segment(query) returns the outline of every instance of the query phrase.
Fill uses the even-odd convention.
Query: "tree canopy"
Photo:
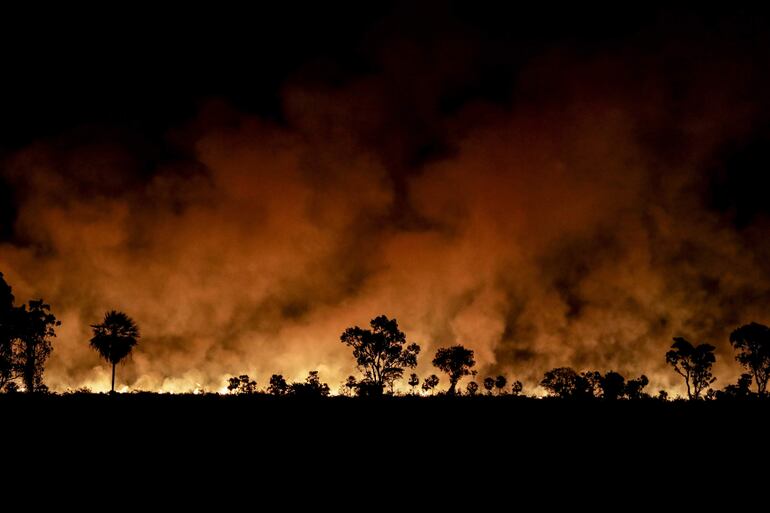
[[[595,397],[594,390],[597,380],[597,376],[593,373],[588,373],[578,374],[574,369],[567,367],[559,367],[551,370],[545,373],[544,377],[540,384],[544,388],[552,395],[562,398],[591,398]]]
[[[449,375],[450,385],[448,392],[449,395],[455,395],[456,391],[456,385],[462,377],[475,374],[472,369],[475,365],[474,354],[473,350],[468,349],[459,344],[451,347],[438,349],[432,363],[436,367]]]
[[[138,326],[128,315],[123,312],[112,310],[106,313],[103,322],[92,326],[93,336],[90,340],[90,346],[105,360],[112,365],[112,377],[111,392],[115,387],[115,366],[129,355],[138,342],[140,336]]]
[[[435,387],[440,383],[439,377],[433,374],[424,379],[424,381],[422,385],[422,389],[426,392],[430,392],[432,396]]]
[[[712,366],[715,361],[714,346],[707,344],[700,344],[695,346],[682,337],[675,337],[670,351],[666,352],[666,361],[684,378],[689,399],[700,399],[701,392],[717,379],[711,373]]]
[[[417,364],[417,356],[420,351],[420,346],[414,343],[408,344],[404,333],[399,329],[396,319],[390,319],[383,314],[371,320],[370,325],[372,329],[364,329],[357,326],[345,330],[341,336],[341,342],[353,349],[353,355],[356,360],[357,367],[364,377],[364,381],[373,385],[380,394],[384,388],[402,377],[405,368],[414,368]]]
[[[45,364],[53,349],[50,339],[56,336],[55,328],[61,325],[52,312],[50,306],[41,299],[31,300],[25,305],[15,306],[12,290],[0,272],[0,389],[10,387],[14,390],[18,387],[13,381],[19,378],[23,381],[26,391],[31,392],[46,390],[42,377]]]
[[[732,346],[737,351],[736,360],[748,370],[752,376],[757,389],[757,393],[761,396],[765,396],[768,381],[770,377],[770,327],[753,322],[738,328],[732,332],[729,339]]]

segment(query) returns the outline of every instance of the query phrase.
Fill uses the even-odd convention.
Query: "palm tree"
[[[104,320],[101,324],[91,325],[94,335],[90,342],[90,346],[99,353],[102,358],[112,364],[112,380],[111,393],[114,393],[115,383],[115,369],[117,364],[130,354],[140,336],[138,327],[134,321],[123,312],[112,310],[105,314]]]

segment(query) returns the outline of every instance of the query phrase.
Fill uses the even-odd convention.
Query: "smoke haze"
[[[161,155],[137,132],[88,123],[36,139],[6,152],[1,168],[13,205],[0,247],[0,266],[18,301],[42,296],[62,322],[44,378],[54,391],[83,386],[108,390],[110,369],[87,347],[91,328],[109,308],[123,310],[137,321],[143,335],[130,361],[119,368],[118,382],[133,389],[172,391],[220,390],[229,375],[248,373],[263,387],[274,372],[299,381],[314,368],[333,388],[355,371],[352,356],[338,339],[344,329],[383,314],[397,318],[408,339],[423,346],[417,373],[427,376],[435,349],[458,343],[474,349],[481,377],[498,372],[523,381],[530,393],[546,370],[560,366],[649,375],[652,393],[662,387],[681,394],[679,379],[665,364],[664,355],[675,335],[717,346],[719,389],[740,375],[728,343],[729,331],[750,320],[770,324],[766,307],[770,292],[767,204],[758,190],[770,159],[755,164],[768,139],[768,46],[753,33],[734,38],[739,22],[717,27],[693,20],[679,39],[665,20],[625,36],[578,47],[565,39],[538,46],[489,37],[455,18],[444,19],[441,28],[405,27],[399,13],[379,21],[360,46],[365,69],[352,72],[334,61],[315,58],[280,82],[278,117],[254,113],[223,97],[202,99],[192,116],[163,130],[163,139],[174,155]]]

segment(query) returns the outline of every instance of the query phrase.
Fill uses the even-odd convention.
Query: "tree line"
[[[715,347],[706,343],[694,345],[683,337],[676,337],[669,351],[665,353],[665,360],[684,381],[689,400],[765,398],[770,372],[770,327],[753,322],[733,330],[729,338],[737,362],[746,369],[735,384],[730,384],[719,391],[710,387],[716,380],[712,373]],[[25,392],[48,392],[43,380],[44,365],[53,350],[51,340],[56,336],[55,329],[61,325],[43,299],[35,299],[17,306],[11,289],[0,272],[0,391],[17,392],[22,384]],[[396,320],[381,315],[371,320],[369,328],[350,327],[341,334],[339,341],[351,349],[360,377],[350,376],[339,388],[339,395],[365,397],[394,394],[395,384],[404,378],[405,371],[417,367],[420,345],[408,341]],[[548,370],[538,384],[551,396],[566,399],[638,400],[653,397],[644,390],[650,382],[645,375],[629,379],[614,371],[577,371],[567,366]],[[504,395],[523,396],[523,385],[518,379],[511,382],[503,375],[485,377],[480,384],[471,379],[462,391],[458,385],[463,378],[477,376],[474,351],[460,344],[436,350],[431,364],[447,378],[448,386],[444,394],[450,396]],[[130,355],[140,338],[138,325],[124,312],[113,310],[107,312],[101,322],[91,325],[90,347],[112,366],[111,391],[114,393],[116,366]],[[226,389],[233,394],[250,394],[265,393],[276,396],[326,397],[332,394],[329,385],[321,381],[318,371],[311,371],[304,381],[290,383],[280,374],[273,374],[264,393],[258,389],[256,381],[245,374],[229,378]],[[411,395],[425,394],[434,395],[442,379],[433,373],[422,380],[412,371],[407,381]],[[668,399],[667,391],[661,390],[655,397],[662,400]]]
[[[770,372],[770,328],[757,323],[751,323],[732,331],[729,340],[736,353],[736,360],[749,372],[743,373],[736,383],[727,385],[722,391],[709,388],[716,380],[711,370],[716,360],[714,346],[707,344],[694,345],[682,337],[676,337],[665,358],[672,370],[683,378],[689,400],[765,398]],[[339,394],[346,396],[375,396],[393,392],[395,382],[403,378],[405,370],[416,367],[420,348],[418,344],[408,342],[405,335],[398,327],[397,321],[382,315],[371,320],[369,329],[364,329],[357,326],[344,330],[340,341],[351,348],[360,377],[350,376],[340,387]],[[654,397],[645,391],[650,380],[644,375],[629,379],[614,371],[577,371],[567,366],[547,370],[539,384],[550,396],[565,399],[639,400],[654,398],[667,401],[669,394],[661,389]],[[505,395],[517,397],[523,396],[523,384],[517,380],[511,382],[503,375],[485,377],[480,384],[473,380],[469,381],[462,392],[458,386],[461,379],[468,376],[476,377],[474,351],[461,345],[438,348],[432,361],[433,366],[446,376],[448,387],[444,394],[450,396]],[[431,374],[421,380],[416,373],[410,373],[407,381],[410,395],[426,394],[433,395],[442,379],[437,374]],[[273,395],[295,395],[298,386],[306,387],[304,383],[287,384],[282,375],[272,375],[266,393]],[[236,394],[257,393],[256,382],[245,375],[231,379],[227,389]],[[329,386],[324,384],[315,395],[329,396]],[[312,371],[317,386],[317,371]]]

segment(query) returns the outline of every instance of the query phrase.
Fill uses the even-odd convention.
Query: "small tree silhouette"
[[[649,380],[645,375],[641,375],[639,378],[633,379],[628,380],[624,389],[624,393],[627,398],[632,400],[636,400],[644,398],[649,397],[648,394],[644,393],[644,388],[649,384]]]
[[[346,380],[340,388],[341,394],[347,397],[351,397],[355,395],[358,386],[358,382],[354,376],[348,376]]]
[[[473,350],[468,349],[459,344],[451,347],[438,349],[432,363],[436,367],[449,375],[450,382],[450,386],[447,392],[450,395],[455,395],[456,386],[460,379],[465,376],[475,374],[472,368],[475,365],[474,354]]]
[[[516,397],[520,396],[522,394],[523,388],[523,384],[519,381],[517,380],[512,383],[511,390],[511,394]]]
[[[486,377],[483,382],[484,389],[487,391],[487,395],[491,395],[493,388],[494,390],[495,384],[495,378],[491,377]]]
[[[620,374],[614,371],[609,371],[599,378],[599,386],[601,390],[601,397],[606,400],[613,401],[619,399],[624,395],[626,386],[625,378]]]
[[[115,371],[116,365],[129,355],[137,343],[140,336],[138,327],[134,321],[123,312],[112,310],[106,313],[102,323],[91,326],[94,334],[90,341],[91,347],[98,352],[100,356],[112,365],[112,372],[111,393],[114,393],[115,383]]]
[[[545,373],[544,377],[540,384],[544,388],[552,395],[563,398],[582,399],[589,399],[595,397],[595,390],[598,385],[598,372],[586,372],[579,374],[573,369],[566,367],[552,369]]]
[[[708,344],[701,344],[694,346],[688,341],[681,337],[675,337],[670,351],[666,352],[666,360],[673,368],[679,374],[684,378],[689,399],[699,399],[702,391],[717,379],[712,376],[711,369],[715,359],[714,353],[715,347]]]
[[[502,395],[504,393],[507,383],[507,379],[504,375],[500,375],[495,378],[495,387],[497,390],[498,395]]]
[[[237,377],[229,377],[227,389],[233,394],[244,395],[253,394],[257,392],[257,384],[255,380],[250,380],[249,376],[244,374]]]
[[[435,388],[439,383],[439,377],[434,374],[424,379],[424,381],[422,385],[422,389],[426,392],[430,392],[432,396]]]
[[[748,373],[744,373],[739,378],[736,384],[727,385],[723,390],[716,392],[716,399],[749,399],[752,395],[751,391],[752,375]]]
[[[318,371],[310,371],[304,383],[292,383],[289,388],[289,392],[293,395],[299,397],[315,398],[326,397],[329,395],[330,391],[328,384],[320,382],[320,380]]]
[[[765,396],[768,381],[770,377],[770,327],[753,322],[733,331],[730,336],[730,343],[737,352],[736,360],[750,372],[757,387],[757,392],[760,397]]]
[[[416,373],[411,373],[408,382],[408,384],[411,388],[411,393],[413,396],[416,392],[416,388],[419,384],[419,379]]]
[[[473,381],[470,381],[466,386],[466,390],[468,395],[471,396],[475,396],[478,392],[479,387],[477,383]]]
[[[269,385],[267,389],[268,393],[275,396],[281,396],[286,394],[289,389],[289,385],[281,374],[273,374],[269,381]]]

